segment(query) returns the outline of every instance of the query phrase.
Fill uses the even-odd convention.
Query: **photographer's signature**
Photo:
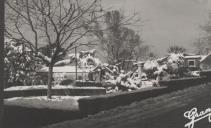
[[[211,122],[211,108],[207,108],[206,110],[198,112],[197,109],[198,108],[193,108],[189,111],[187,111],[184,113],[184,117],[189,119],[191,121],[187,123],[186,122],[185,127],[192,128],[194,128],[194,124],[198,121],[199,121],[205,118],[208,118],[208,122]]]

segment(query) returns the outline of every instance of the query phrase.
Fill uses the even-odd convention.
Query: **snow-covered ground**
[[[15,86],[8,88],[4,89],[4,91],[9,91],[22,90],[26,90],[41,89],[47,89],[47,85],[35,85],[33,86]],[[91,89],[100,88],[102,87],[76,87],[71,85],[65,86],[60,85],[56,85],[51,88],[53,89],[70,89],[75,88],[73,89],[81,88],[79,89],[83,88],[86,89]]]
[[[44,108],[50,109],[67,110],[78,110],[79,108],[78,103],[78,99],[86,97],[89,97],[87,96],[52,96],[52,99],[47,99],[47,97],[45,96],[41,96],[37,97],[17,97],[6,99],[4,99],[4,100],[5,105],[10,105],[26,107],[31,108],[45,109]]]

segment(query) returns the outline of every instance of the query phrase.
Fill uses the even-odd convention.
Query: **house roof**
[[[210,55],[211,57],[211,52],[210,54],[202,56],[201,60],[199,61],[201,62],[205,61]]]
[[[194,59],[201,58],[203,56],[201,55],[187,55],[189,56],[184,56],[184,58],[189,59]]]

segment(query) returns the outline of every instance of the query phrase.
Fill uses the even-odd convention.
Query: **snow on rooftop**
[[[67,110],[79,110],[78,99],[87,97],[89,96],[52,96],[52,99],[47,99],[47,97],[45,96],[40,96],[38,97],[17,97],[6,99],[4,99],[4,103],[7,105],[11,105],[18,106],[34,108],[43,109],[50,109]]]
[[[183,57],[187,59],[192,58],[201,58],[201,55],[190,55],[189,56],[185,56]]]
[[[66,59],[59,61],[55,63],[55,66],[66,65],[71,63],[71,60],[69,59]]]
[[[202,62],[207,59],[207,56],[208,58],[211,54],[207,54],[209,55],[205,55],[201,56],[200,62]]]

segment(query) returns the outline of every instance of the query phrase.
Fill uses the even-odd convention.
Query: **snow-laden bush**
[[[119,68],[118,70],[117,66],[105,64],[101,64],[103,65],[99,65],[96,69],[94,69],[93,73],[96,73],[103,76],[100,76],[102,80],[101,82],[103,83],[103,87],[105,87],[108,93],[109,92],[126,91],[134,90],[142,88],[142,82],[141,79],[143,78],[138,76],[138,71],[125,73],[124,71],[119,71]],[[145,73],[141,74],[144,76],[145,75],[146,77],[146,74]],[[145,85],[144,87],[146,87]]]
[[[178,77],[182,75],[183,73],[184,75],[185,69],[183,68],[184,66],[184,58],[183,54],[179,53],[180,54],[171,53],[168,58],[167,63],[168,68],[167,72],[170,74],[174,75]]]
[[[180,64],[184,63],[184,58],[183,54],[178,53],[180,54],[171,53],[168,58],[168,63],[176,63]]]
[[[93,56],[88,55],[88,56],[81,58],[80,59],[79,63],[79,67],[86,68],[93,68],[97,66],[101,63],[99,59],[98,58],[94,58]]]
[[[30,51],[27,47],[20,42],[14,42],[13,40],[7,39],[5,41],[5,60],[4,58],[5,64],[5,71],[6,76],[5,81],[6,79],[7,86],[14,86],[26,84],[33,84],[31,83],[36,80],[33,79],[36,77],[35,70],[36,69],[38,64],[39,64],[39,61],[35,61],[36,58],[35,57]]]
[[[155,71],[157,71],[159,66],[160,65],[156,62],[158,61],[152,60],[148,61],[146,61],[143,66],[143,73],[144,71],[147,75],[147,78],[151,79],[156,77]]]
[[[94,49],[86,51],[81,51],[75,55],[75,54],[72,53],[67,56],[70,58],[62,60],[57,62],[55,65],[56,66],[62,66],[67,65],[72,63],[76,63],[75,62],[77,58],[78,66],[81,68],[93,68],[101,64],[101,62],[97,57],[96,59],[95,54],[96,50]]]

